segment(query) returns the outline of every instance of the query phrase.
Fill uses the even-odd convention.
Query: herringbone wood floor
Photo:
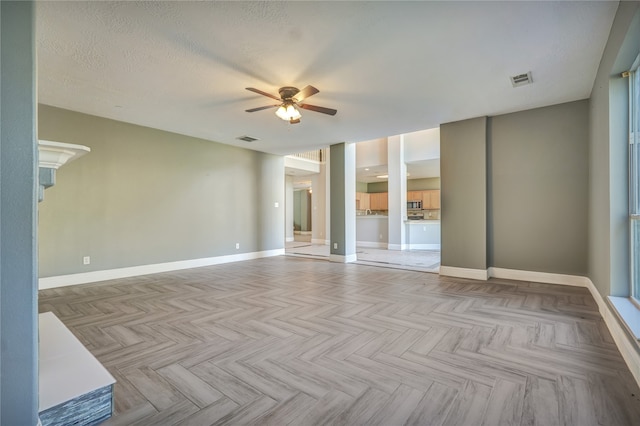
[[[402,424],[491,425],[511,424],[534,425],[640,425],[640,392],[617,350],[589,293],[581,288],[495,280],[481,282],[444,278],[431,274],[281,256],[251,261],[40,291],[40,311],[53,311],[115,376],[115,415],[107,424],[137,425],[288,424],[302,425],[335,424],[398,425]]]

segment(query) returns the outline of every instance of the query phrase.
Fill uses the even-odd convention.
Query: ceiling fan
[[[279,93],[280,97],[273,95],[255,88],[248,87],[247,90],[269,97],[278,101],[278,104],[254,108],[245,110],[248,112],[254,112],[266,109],[278,107],[275,114],[280,118],[292,124],[296,124],[300,122],[301,115],[296,107],[334,116],[338,110],[307,104],[302,102],[307,98],[319,92],[315,87],[309,85],[300,90],[294,87],[287,86],[279,88]]]

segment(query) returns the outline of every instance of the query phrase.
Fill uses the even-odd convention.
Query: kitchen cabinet
[[[388,195],[387,191],[382,193],[374,193],[368,194],[370,197],[370,209],[376,211],[388,210]]]
[[[426,210],[433,209],[440,209],[440,190],[426,190],[422,192],[422,204],[423,202],[422,208]]]
[[[371,209],[370,204],[370,194],[366,193],[358,192],[356,192],[356,210],[362,210]]]
[[[408,191],[407,194],[407,201],[422,201],[422,192],[424,191]]]

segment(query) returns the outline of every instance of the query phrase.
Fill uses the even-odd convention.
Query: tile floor
[[[436,250],[409,250],[399,251],[373,248],[357,247],[356,254],[358,259],[355,263],[374,266],[434,273],[438,273],[440,264],[440,251]],[[296,235],[296,241],[286,243],[285,250],[286,255],[311,258],[328,259],[330,253],[330,249],[328,245],[316,244],[312,244],[309,237]]]

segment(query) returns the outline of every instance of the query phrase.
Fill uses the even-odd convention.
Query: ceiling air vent
[[[527,72],[529,73],[520,74],[515,76],[510,77],[511,81],[513,87],[517,87],[527,85],[532,83],[533,82],[531,74],[531,72]]]
[[[258,140],[259,139],[248,136],[244,135],[246,136],[237,137],[236,139],[247,142],[253,142]]]

